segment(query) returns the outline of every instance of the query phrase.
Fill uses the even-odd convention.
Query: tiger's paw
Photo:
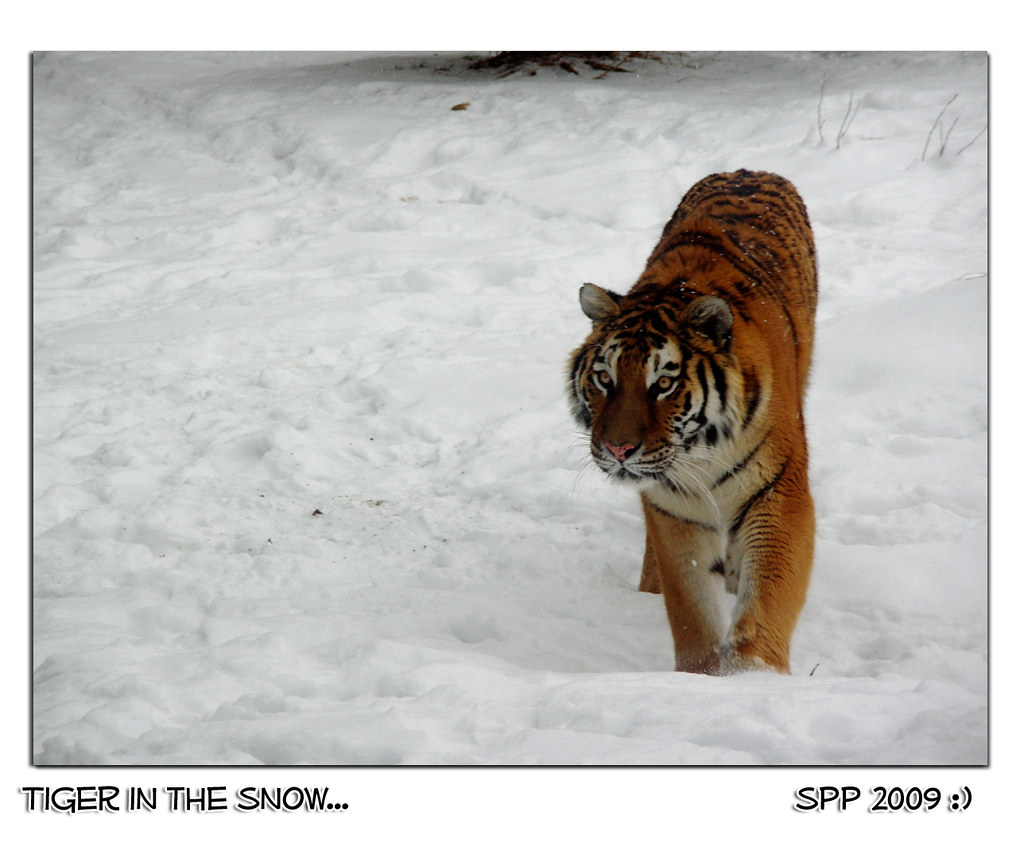
[[[721,671],[719,654],[713,651],[700,656],[677,654],[676,659],[676,671],[710,675],[719,675]]]
[[[782,674],[790,674],[788,659],[780,658],[766,651],[758,645],[758,641],[746,640],[738,642],[723,644],[718,654],[721,675],[752,671],[775,671]]]

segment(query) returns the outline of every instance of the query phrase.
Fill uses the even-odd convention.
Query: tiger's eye
[[[612,381],[612,378],[609,372],[603,370],[596,373],[596,377],[598,381],[601,385],[606,387],[611,385]]]
[[[666,391],[673,385],[674,381],[671,377],[667,376],[662,376],[657,380],[656,385],[660,391]]]

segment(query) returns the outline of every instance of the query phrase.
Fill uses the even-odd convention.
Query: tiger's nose
[[[613,456],[618,462],[623,462],[630,456],[638,450],[639,446],[631,442],[627,442],[622,444],[615,444],[605,441],[604,446]]]

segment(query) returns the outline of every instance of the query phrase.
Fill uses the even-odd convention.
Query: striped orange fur
[[[716,674],[751,668],[771,668],[788,674],[790,640],[804,602],[814,554],[814,510],[808,484],[808,456],[803,417],[803,398],[811,360],[817,292],[815,247],[806,209],[794,186],[776,174],[743,171],[706,177],[686,193],[634,286],[623,296],[586,283],[580,290],[581,307],[592,322],[592,332],[569,360],[569,401],[576,420],[590,432],[591,453],[597,465],[611,477],[638,488],[647,531],[640,590],[663,593],[674,643],[676,670]],[[724,592],[737,595],[731,618],[726,616]]]

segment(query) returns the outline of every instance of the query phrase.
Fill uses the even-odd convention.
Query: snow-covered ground
[[[461,55],[88,54],[34,57],[34,337],[33,758],[38,765],[482,765],[974,765],[988,762],[987,535],[987,58],[982,54],[669,54],[599,78],[551,69],[503,77],[467,70]],[[742,167],[773,170],[793,180],[806,201],[818,240],[821,300],[808,413],[819,538],[810,595],[793,643],[793,677],[753,674],[716,678],[676,674],[662,598],[636,592],[644,537],[637,499],[597,474],[563,403],[563,363],[588,329],[575,297],[584,280],[622,291],[631,284],[684,190],[705,174]]]

